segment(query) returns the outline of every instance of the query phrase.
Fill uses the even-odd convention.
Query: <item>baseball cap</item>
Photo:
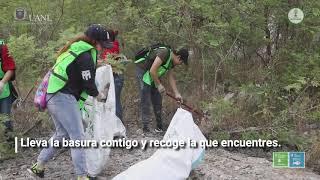
[[[182,48],[177,52],[177,56],[178,54],[185,65],[188,65],[188,59],[189,53],[188,49],[184,48]]]
[[[109,49],[113,47],[113,39],[114,33],[110,30],[106,28],[100,24],[93,24],[89,26],[85,32],[85,35],[94,40],[98,41],[103,48],[105,48]]]

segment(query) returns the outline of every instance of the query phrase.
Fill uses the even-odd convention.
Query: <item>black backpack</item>
[[[142,62],[146,60],[148,60],[150,53],[155,50],[161,47],[164,47],[168,49],[171,49],[171,47],[167,45],[159,43],[155,44],[154,44],[150,46],[139,49],[135,54],[135,62],[133,63],[138,63]]]

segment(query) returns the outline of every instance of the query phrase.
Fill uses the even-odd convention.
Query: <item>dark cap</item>
[[[177,52],[177,56],[178,54],[185,65],[188,65],[188,59],[189,53],[188,49],[182,48]]]
[[[100,24],[93,24],[89,26],[85,32],[85,35],[94,40],[98,41],[103,48],[107,48],[109,49],[113,47],[113,39],[114,33],[110,30],[106,29],[105,27]]]

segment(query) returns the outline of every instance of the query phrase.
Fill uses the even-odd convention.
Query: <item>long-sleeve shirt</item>
[[[99,93],[95,84],[95,79],[96,67],[91,56],[90,50],[79,55],[67,68],[68,81],[65,86],[61,91],[61,92],[70,94],[74,95],[77,100],[79,100],[81,92],[84,91],[89,95],[95,97],[96,97]]]
[[[12,56],[10,55],[7,45],[3,44],[2,44],[0,48],[1,50],[0,55],[1,53],[1,67],[3,72],[7,72],[8,70],[12,70],[14,71],[16,69],[15,62]],[[14,80],[15,78],[15,73],[11,78],[10,80]]]
[[[1,60],[2,70],[5,72],[9,70],[15,70],[15,64],[14,60],[12,56],[10,56],[8,48],[5,44],[1,45],[0,44],[1,48]]]

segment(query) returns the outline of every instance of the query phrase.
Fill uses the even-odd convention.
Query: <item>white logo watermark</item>
[[[23,22],[26,22],[34,24],[43,24],[52,23],[52,19],[51,19],[49,14],[35,14],[37,13],[32,14],[28,14],[26,8],[25,8],[20,7],[15,9],[14,16],[15,20]]]
[[[18,9],[17,7],[14,13],[15,20],[25,20],[27,16],[27,12],[25,8],[23,8],[19,7]]]
[[[298,8],[294,8],[290,10],[288,14],[288,17],[289,21],[295,24],[297,24],[301,22],[302,22],[303,18],[304,18],[304,14],[302,10]]]

